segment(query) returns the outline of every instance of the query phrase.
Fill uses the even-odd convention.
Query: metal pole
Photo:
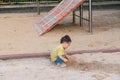
[[[79,6],[79,16],[80,14],[79,19],[79,23],[81,27],[81,6]]]
[[[73,12],[73,23],[74,25],[76,21],[75,20],[75,9]]]
[[[92,4],[91,0],[89,0],[89,32],[92,32]]]
[[[83,18],[82,20],[83,16],[83,4],[81,4],[79,8],[80,10],[80,26],[83,26]]]
[[[38,0],[36,0],[37,4],[37,12],[39,16],[40,14],[40,1]]]

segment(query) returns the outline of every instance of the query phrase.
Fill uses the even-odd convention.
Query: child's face
[[[70,46],[71,42],[64,42],[63,45],[64,48],[66,49]]]

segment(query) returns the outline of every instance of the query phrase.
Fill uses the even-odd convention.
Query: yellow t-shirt
[[[51,53],[51,60],[54,61],[58,58],[57,57],[65,54],[65,49],[61,46],[63,45],[60,45],[54,49]]]

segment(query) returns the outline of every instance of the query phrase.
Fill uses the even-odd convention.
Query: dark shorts
[[[56,63],[62,64],[64,61],[58,57],[57,58],[55,62]]]

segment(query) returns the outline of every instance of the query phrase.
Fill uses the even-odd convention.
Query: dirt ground
[[[88,28],[87,23],[85,20],[83,28],[78,25],[69,24],[72,22],[72,14],[71,14],[68,16],[62,21],[61,21],[59,25],[58,25],[53,29],[49,32],[47,33],[43,36],[39,37],[34,28],[33,29],[33,24],[37,21],[39,21],[41,17],[42,17],[46,14],[41,14],[41,16],[39,16],[35,13],[29,13],[31,14],[26,13],[16,14],[0,14],[0,54],[7,54],[16,53],[14,54],[21,53],[32,53],[43,52],[51,50],[59,44],[59,40],[61,37],[62,36],[66,34],[70,35],[72,39],[72,43],[70,48],[67,50],[76,50],[87,49],[112,48],[120,47],[120,27],[120,10],[110,10],[108,11],[93,11],[93,25],[94,27],[93,34],[88,33],[87,30]],[[87,12],[85,10],[84,14],[86,18],[87,16]],[[79,18],[76,18],[78,23]]]
[[[99,53],[97,54],[93,53],[89,54],[85,53],[87,54],[79,54],[71,56],[71,63],[68,63],[68,67],[62,68],[56,65],[52,64],[48,58],[37,58],[21,59],[5,60],[1,60],[0,63],[0,80],[120,80],[120,53]]]
[[[42,13],[40,16],[35,13],[4,14],[0,14],[0,55],[6,54],[31,53],[36,53],[49,51],[51,50],[59,44],[59,41],[60,37],[66,34],[70,35],[72,39],[72,43],[68,51],[71,50],[93,49],[112,48],[120,48],[120,10],[112,10],[104,11],[106,10],[103,10],[99,11],[93,11],[93,32],[92,34],[87,32],[88,26],[87,27],[87,22],[84,22],[84,26],[82,27],[81,27],[77,24],[71,24],[72,20],[72,13],[68,16],[55,27],[50,31],[44,35],[40,37],[37,34],[35,30],[32,25],[42,17],[47,13]],[[119,52],[117,53],[91,53],[79,54],[71,56],[71,63],[68,63],[68,67],[64,68],[61,68],[52,64],[49,60],[48,58],[36,58],[24,59],[4,60],[0,60],[0,80],[68,80],[120,80],[120,54]],[[85,10],[84,14],[86,18],[87,16],[87,12]],[[78,24],[79,20],[79,19],[76,18]]]

